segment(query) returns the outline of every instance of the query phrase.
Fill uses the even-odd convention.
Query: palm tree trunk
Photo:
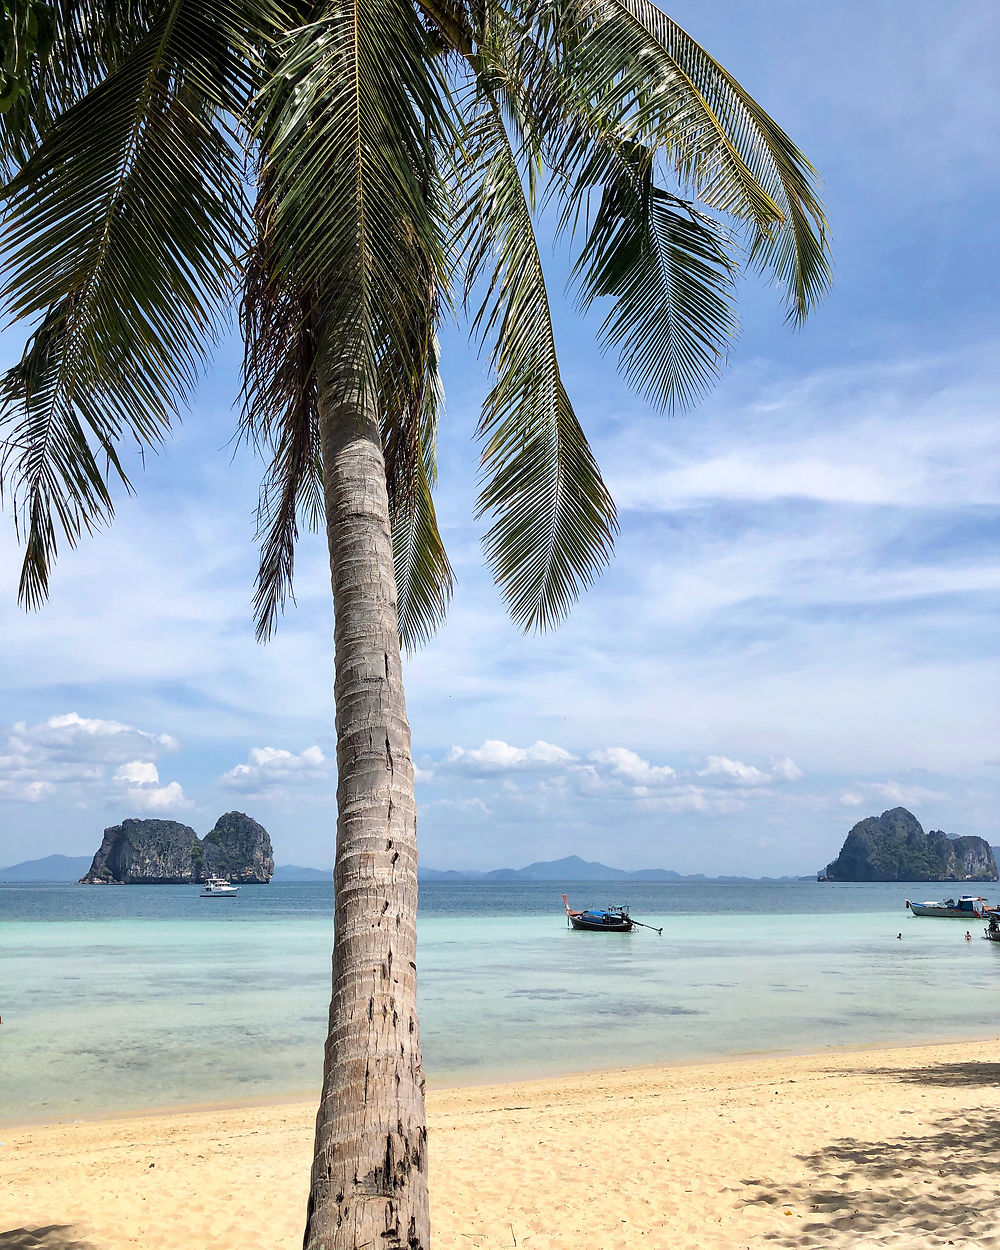
[[[381,440],[374,415],[363,403],[321,400],[321,439],[325,504],[335,615],[335,683],[338,789],[333,985],[304,1250],[355,1250],[362,1247],[428,1249],[429,1235],[424,1089],[416,1013],[416,819],[409,729],[404,702],[389,514]]]

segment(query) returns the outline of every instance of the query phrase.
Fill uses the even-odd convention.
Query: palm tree
[[[642,395],[665,408],[691,402],[718,374],[736,332],[733,281],[743,263],[778,278],[792,322],[803,319],[828,284],[827,239],[811,167],[789,138],[732,77],[650,0],[54,0],[49,7],[27,0],[4,11],[45,10],[52,36],[0,119],[0,151],[6,164],[3,302],[10,317],[31,327],[22,358],[0,381],[3,481],[25,549],[19,597],[31,609],[45,601],[56,551],[112,519],[112,484],[131,490],[124,453],[162,442],[178,404],[192,391],[227,312],[239,302],[245,349],[241,434],[268,458],[259,511],[261,558],[255,605],[259,637],[269,636],[290,593],[299,527],[326,525],[335,611],[338,809],[333,987],[305,1248],[429,1245],[423,1088],[416,1013],[416,817],[400,648],[421,643],[444,616],[453,580],[431,503],[440,390],[435,330],[443,317],[466,311],[495,377],[480,418],[485,553],[514,621],[527,630],[555,625],[610,557],[616,512],[563,384],[534,224],[543,209],[574,247],[579,306],[605,309],[598,337]]]

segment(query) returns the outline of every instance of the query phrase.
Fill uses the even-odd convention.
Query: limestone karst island
[[[190,827],[175,821],[158,819],[126,819],[119,825],[105,829],[102,844],[94,856],[90,869],[81,879],[81,884],[197,884],[214,877],[222,877],[235,884],[267,884],[275,871],[270,835],[257,821],[243,813],[232,811],[220,816],[214,827],[202,838]]]
[[[993,849],[983,837],[950,835],[940,830],[925,832],[916,817],[906,809],[898,807],[859,821],[849,832],[839,855],[820,875],[820,879],[836,881],[997,881],[998,869]]]

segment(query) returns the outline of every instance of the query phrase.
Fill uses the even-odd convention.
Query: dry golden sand
[[[715,1250],[746,1247],[1000,1247],[1000,1042],[990,1041],[591,1074],[563,1079],[434,1091],[429,1099],[434,1249],[610,1250],[614,1247]],[[7,1250],[299,1250],[310,1153],[313,1106],[297,1104],[213,1110],[5,1130],[1,1149],[0,1247]]]

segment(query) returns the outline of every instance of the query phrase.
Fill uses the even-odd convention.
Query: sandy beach
[[[1000,1123],[1000,1041],[976,1042],[604,1072],[566,1078],[432,1091],[429,1097],[432,1213],[436,1248],[548,1250],[626,1246],[689,1248],[876,1246],[1000,1246],[1000,1200],[995,1153]],[[265,1250],[297,1250],[301,1240],[314,1107],[305,1101],[278,1105],[212,1109],[3,1130],[0,1246],[5,1250]]]

